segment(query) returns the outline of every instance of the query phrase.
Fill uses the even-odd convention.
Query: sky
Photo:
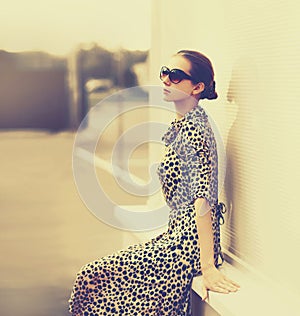
[[[94,42],[109,49],[119,48],[122,47],[133,50],[137,49],[144,50],[149,49],[150,45],[150,28],[151,0],[46,0],[42,1],[38,0],[1,0],[0,21],[0,48],[9,51],[17,51],[40,50],[59,55],[63,55],[67,54],[77,47],[79,43],[89,43]]]

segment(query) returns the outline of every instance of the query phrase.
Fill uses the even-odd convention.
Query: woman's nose
[[[171,82],[169,79],[169,78],[168,74],[166,77],[165,75],[165,79],[164,77],[162,81],[164,85],[170,86]]]

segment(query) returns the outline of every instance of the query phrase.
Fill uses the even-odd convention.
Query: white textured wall
[[[152,10],[152,42],[150,54],[150,83],[159,84],[158,73],[161,65],[168,61],[169,57],[179,49],[196,49],[206,54],[212,61],[215,68],[217,87],[220,97],[214,101],[202,102],[204,106],[214,119],[226,142],[227,156],[227,172],[224,189],[221,193],[221,199],[225,201],[230,208],[226,226],[223,230],[223,245],[230,250],[255,270],[292,293],[299,293],[300,274],[297,272],[300,243],[298,190],[299,186],[300,136],[299,120],[300,116],[299,100],[300,96],[299,82],[300,78],[299,41],[300,20],[298,14],[300,7],[297,1],[261,0],[246,1],[230,0],[198,1],[154,0]]]

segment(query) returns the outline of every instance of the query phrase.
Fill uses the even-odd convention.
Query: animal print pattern
[[[172,122],[162,139],[165,144],[166,153],[157,170],[166,202],[170,209],[169,219],[166,231],[146,242],[133,245],[87,264],[83,266],[77,275],[69,303],[69,311],[76,316],[116,315],[141,316],[147,315],[152,316],[191,316],[191,302],[190,293],[193,277],[201,274],[200,256],[194,200],[199,197],[205,198],[210,203],[214,238],[214,259],[216,268],[224,262],[220,244],[220,226],[224,221],[223,214],[226,210],[224,203],[218,203],[218,161],[216,143],[207,115],[199,104],[181,118]]]

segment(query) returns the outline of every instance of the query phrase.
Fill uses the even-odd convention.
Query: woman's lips
[[[163,91],[164,94],[167,94],[171,92],[170,90],[164,88]]]

